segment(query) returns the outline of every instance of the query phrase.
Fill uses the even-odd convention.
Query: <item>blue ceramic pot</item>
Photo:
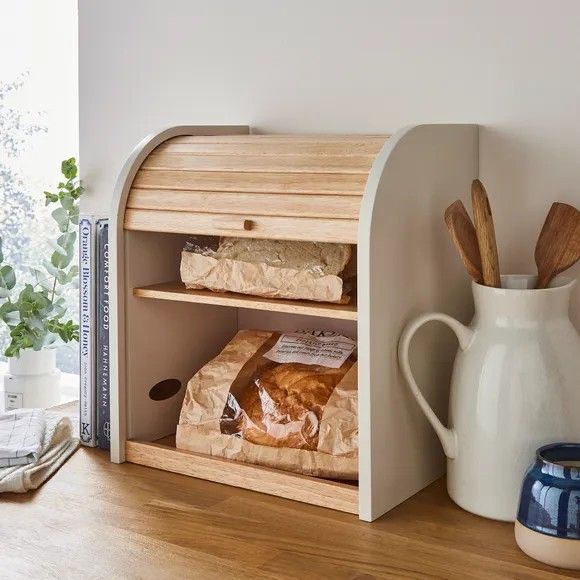
[[[530,467],[524,479],[517,518],[518,522],[530,530],[551,536],[568,539],[580,540],[580,444],[564,443],[557,443],[542,447],[537,452],[535,463]]]

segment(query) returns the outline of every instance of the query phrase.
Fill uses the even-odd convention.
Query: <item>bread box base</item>
[[[151,443],[139,441],[127,441],[125,447],[125,458],[129,462],[255,491],[354,514],[358,513],[358,485],[304,476],[292,473],[200,454],[175,448],[174,437],[167,437]]]

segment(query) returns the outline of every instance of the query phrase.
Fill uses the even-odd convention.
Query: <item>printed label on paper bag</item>
[[[5,411],[13,410],[15,409],[19,409],[23,407],[23,393],[13,393],[5,392]]]
[[[330,368],[340,368],[356,348],[356,341],[333,332],[312,334],[304,332],[282,334],[274,346],[262,356],[278,363],[300,363],[310,365],[318,365]]]

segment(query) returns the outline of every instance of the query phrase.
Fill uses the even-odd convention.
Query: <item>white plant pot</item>
[[[4,378],[3,404],[6,411],[19,408],[47,408],[60,403],[60,371],[56,366],[56,349],[43,349],[39,351],[29,350],[21,351],[20,356],[9,358],[9,371]]]

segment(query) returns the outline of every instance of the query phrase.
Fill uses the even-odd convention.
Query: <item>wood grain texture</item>
[[[186,212],[126,209],[124,226],[126,230],[149,231],[175,233],[246,237],[264,239],[303,240],[307,241],[357,243],[358,220],[297,217],[290,217],[220,214],[196,213]],[[252,220],[252,228],[249,232],[243,224],[248,220]]]
[[[317,146],[328,147],[335,145],[350,145],[360,143],[382,145],[390,136],[386,134],[330,134],[326,133],[320,134],[305,134],[299,133],[295,134],[253,133],[246,134],[185,135],[172,138],[172,143],[245,144],[265,143],[270,145],[283,144],[297,145],[302,144],[309,144]]]
[[[164,210],[169,208],[173,211],[183,211],[209,213],[229,213],[239,215],[262,215],[358,219],[361,197],[355,196],[280,194],[231,192],[206,192],[142,189],[132,188],[126,206],[132,209]]]
[[[558,578],[580,578],[578,573],[551,568],[527,558],[515,545],[512,525],[484,519],[462,511],[449,500],[441,480],[372,524],[358,521],[355,516],[128,463],[112,464],[102,450],[81,448],[39,491],[26,494],[6,494],[0,497],[0,569],[8,579],[78,578],[97,580],[104,578],[172,580],[176,578],[233,579],[324,579],[349,580],[366,578],[466,580],[554,580]]]
[[[265,311],[286,313],[346,320],[357,320],[356,304],[332,304],[293,300],[278,300],[233,293],[219,293],[206,290],[187,290],[181,282],[169,282],[133,289],[133,295],[140,298],[148,298],[164,300],[216,305]]]
[[[554,202],[550,209],[539,236],[535,250],[535,259],[538,270],[537,288],[547,288],[554,277],[571,267],[580,259],[580,211],[570,205],[559,202]]]
[[[499,261],[492,213],[488,197],[483,184],[477,179],[472,182],[472,199],[475,229],[476,231],[482,266],[483,282],[485,285],[493,287],[501,287],[501,282]]]
[[[459,254],[466,271],[473,280],[479,283],[483,282],[482,266],[477,237],[474,225],[463,203],[458,199],[446,209],[444,218],[454,244]]]
[[[168,170],[167,169],[227,172],[262,173],[312,173],[335,174],[360,174],[367,175],[374,159],[375,155],[339,156],[309,155],[228,155],[197,155],[185,153],[160,153],[154,152],[143,162],[142,167],[147,169]]]
[[[332,138],[325,136],[310,137],[306,136],[260,135],[236,136],[232,139],[224,137],[205,138],[199,137],[178,137],[168,141],[157,148],[157,152],[201,154],[208,155],[340,155],[344,156],[377,154],[386,141],[386,136],[373,137],[357,136],[351,136]]]
[[[126,458],[129,462],[242,488],[354,514],[358,513],[358,488],[354,485],[305,476],[273,469],[201,454],[176,448],[171,442],[171,438],[152,443],[135,441],[126,441]]]
[[[246,173],[161,170],[150,170],[141,168],[137,173],[133,182],[133,187],[156,189],[191,190],[196,191],[218,191],[271,193],[353,195],[363,196],[367,174],[329,174],[287,173]]]

